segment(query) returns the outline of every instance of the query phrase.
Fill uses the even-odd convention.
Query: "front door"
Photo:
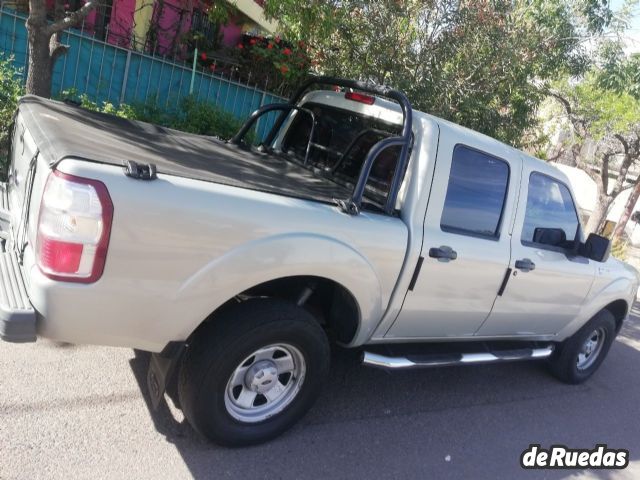
[[[456,143],[454,135],[441,135],[431,192],[423,227],[422,264],[412,289],[407,292],[401,311],[385,336],[389,338],[435,338],[472,336],[488,316],[510,261],[510,229],[519,187],[521,159],[508,148],[487,139],[472,137],[469,143]]]
[[[496,300],[491,315],[478,331],[480,336],[521,335],[540,335],[555,334],[576,317],[594,279],[595,265],[593,261],[574,255],[572,249],[579,221],[576,208],[569,189],[564,183],[549,175],[554,173],[550,166],[525,163],[523,170],[523,185],[512,240],[511,273],[502,293]]]

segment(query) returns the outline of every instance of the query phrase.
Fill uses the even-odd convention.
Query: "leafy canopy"
[[[611,10],[605,0],[383,0],[372,2],[361,0],[311,0],[305,3],[294,0],[268,0],[265,13],[278,20],[288,38],[307,42],[315,51],[315,59],[321,73],[373,81],[394,86],[406,92],[416,108],[441,116],[517,145],[521,143],[522,134],[533,122],[536,109],[544,96],[543,92],[550,80],[564,74],[579,75],[588,67],[589,58],[582,44],[586,38],[602,31],[611,20]]]

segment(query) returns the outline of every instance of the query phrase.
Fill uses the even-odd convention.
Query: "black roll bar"
[[[356,184],[349,200],[339,202],[345,212],[356,215],[360,209],[365,188],[374,163],[382,151],[392,146],[401,146],[401,150],[387,198],[384,209],[385,213],[390,214],[394,212],[397,197],[408,162],[412,138],[412,106],[404,93],[386,86],[377,85],[372,83],[324,76],[311,78],[301,85],[291,97],[288,104],[276,104],[272,110],[283,110],[271,129],[263,144],[269,147],[273,143],[287,116],[284,105],[288,105],[289,109],[301,109],[297,105],[307,90],[314,85],[330,85],[348,88],[385,97],[396,101],[400,106],[403,116],[403,123],[401,135],[381,140],[370,149],[364,161]],[[265,113],[264,109],[271,106],[262,107],[253,113],[247,122],[230,142],[238,144],[259,116]],[[311,136],[308,147],[311,142]]]
[[[242,144],[243,140],[246,135],[261,116],[274,111],[288,112],[292,110],[300,111],[307,114],[311,117],[312,124],[305,154],[304,164],[307,164],[311,146],[311,143],[314,135],[316,124],[315,114],[309,109],[292,104],[286,104],[281,103],[265,105],[253,112],[245,122],[239,131],[228,142],[239,146]],[[263,142],[263,146],[269,143]]]

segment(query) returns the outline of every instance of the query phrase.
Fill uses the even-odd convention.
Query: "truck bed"
[[[194,179],[299,198],[330,202],[337,198],[344,199],[350,196],[351,190],[290,161],[275,156],[251,152],[226,143],[213,137],[186,133],[142,122],[129,120],[34,96],[25,96],[20,100],[19,111],[40,150],[52,167],[67,157],[114,165],[123,165],[128,159],[143,164],[152,163],[156,165],[158,173]]]

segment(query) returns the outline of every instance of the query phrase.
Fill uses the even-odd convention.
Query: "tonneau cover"
[[[349,197],[352,190],[319,176],[301,166],[278,157],[245,151],[213,137],[190,134],[142,122],[129,120],[106,114],[91,111],[64,103],[30,95],[22,98],[19,103],[19,110],[41,153],[52,167],[65,158],[74,158],[106,164],[123,165],[128,159],[143,164],[152,163],[156,165],[158,173],[172,175],[301,198],[307,198],[328,202]]]

